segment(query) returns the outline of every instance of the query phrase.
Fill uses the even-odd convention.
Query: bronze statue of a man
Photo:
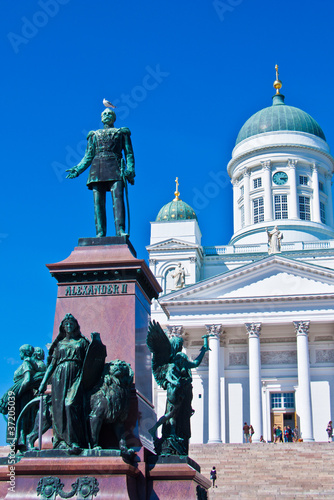
[[[131,133],[129,129],[125,127],[119,128],[114,128],[114,123],[116,119],[116,113],[109,108],[107,108],[100,114],[105,128],[89,132],[87,137],[88,143],[84,158],[74,167],[68,170],[67,178],[73,178],[78,176],[91,165],[90,171],[87,182],[87,187],[93,191],[96,234],[97,237],[102,237],[106,235],[106,192],[110,191],[112,196],[115,226],[117,236],[122,236],[127,235],[125,228],[125,220],[124,189],[127,189],[126,183],[134,184],[135,171],[134,168],[134,157],[131,139]],[[126,163],[123,158],[123,152],[126,159]]]

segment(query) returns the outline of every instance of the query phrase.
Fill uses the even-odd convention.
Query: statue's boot
[[[129,235],[125,230],[125,229],[121,227],[122,228],[119,228],[117,232],[117,236],[129,236]]]
[[[71,447],[68,449],[68,453],[71,455],[78,455],[82,452],[82,448],[76,443],[72,443]]]

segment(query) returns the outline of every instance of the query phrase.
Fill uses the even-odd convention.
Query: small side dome
[[[192,207],[180,199],[179,198],[180,193],[178,191],[178,178],[176,178],[176,184],[175,199],[163,206],[160,210],[156,218],[156,222],[162,222],[181,221],[186,220],[193,219],[197,220],[197,217]]]
[[[193,209],[186,203],[181,200],[176,200],[178,201],[173,200],[162,207],[159,212],[157,216],[156,220],[161,222],[165,221],[167,222],[180,220],[195,219],[197,220],[197,217]]]

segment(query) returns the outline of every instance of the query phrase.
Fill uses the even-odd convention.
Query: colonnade
[[[206,325],[206,331],[209,336],[209,347],[208,406],[209,419],[208,423],[209,443],[222,443],[221,430],[221,390],[220,386],[221,378],[224,374],[224,345],[221,347],[222,327],[221,323]],[[303,440],[307,442],[314,441],[313,432],[312,411],[310,381],[310,368],[308,335],[310,322],[298,321],[292,323],[295,329],[297,344],[298,388],[298,411],[300,419],[300,424]],[[250,402],[250,421],[254,428],[253,442],[258,442],[263,434],[262,409],[261,374],[261,356],[260,347],[261,323],[245,323],[245,330],[248,337],[249,392]],[[175,333],[177,327],[173,327]],[[182,333],[179,328],[178,334]]]

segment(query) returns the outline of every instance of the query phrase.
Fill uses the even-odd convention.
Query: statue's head
[[[66,333],[70,333],[70,336],[74,338],[81,336],[80,327],[77,320],[76,319],[72,314],[66,314],[60,325],[58,339],[62,339],[66,337]]]
[[[30,357],[33,355],[34,351],[34,347],[28,344],[25,344],[21,346],[19,350],[20,352],[21,359],[25,359],[26,357]]]
[[[33,355],[35,359],[40,360],[44,360],[45,356],[44,350],[43,349],[39,347],[36,347],[35,346]]]
[[[116,116],[115,112],[110,109],[111,108],[107,108],[102,112],[101,117],[101,119],[103,123],[109,125],[113,125],[116,120]]]
[[[178,336],[173,335],[169,337],[169,340],[171,344],[172,348],[172,354],[173,356],[177,353],[182,351],[183,343],[183,338]]]
[[[71,338],[78,339],[82,336],[78,322],[75,317],[71,314],[66,314],[59,326],[59,332],[57,336],[51,345],[49,350],[49,354],[47,358],[47,366],[51,363],[53,353],[59,341],[65,339],[67,332]]]
[[[118,359],[109,363],[108,369],[106,364],[106,370],[107,370],[105,375],[104,380],[107,385],[110,385],[114,377],[118,378],[122,382],[124,386],[132,384],[133,380],[134,373],[130,365],[124,361],[118,360]]]

